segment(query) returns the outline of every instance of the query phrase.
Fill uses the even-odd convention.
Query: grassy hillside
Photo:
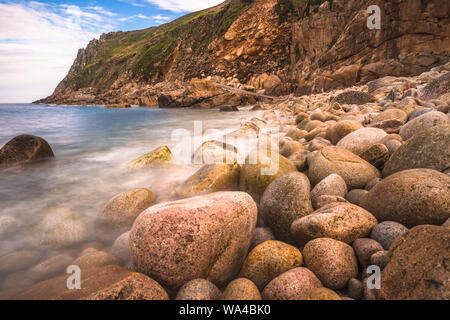
[[[188,61],[181,62],[185,56],[195,57],[198,71],[198,63],[207,52],[208,45],[216,38],[222,36],[233,22],[253,2],[248,0],[229,0],[218,6],[186,15],[172,22],[159,26],[137,31],[111,33],[102,36],[100,40],[93,40],[85,50],[81,51],[68,75],[58,87],[57,91],[75,90],[88,87],[93,87],[100,91],[106,90],[119,78],[138,81],[153,82],[158,82],[173,65],[181,74],[191,72]],[[173,56],[176,50],[176,57]]]

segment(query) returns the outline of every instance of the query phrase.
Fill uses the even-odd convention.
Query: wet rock
[[[222,294],[220,290],[211,282],[204,279],[195,279],[188,282],[184,285],[181,288],[178,292],[175,300],[200,300],[204,301],[209,300],[219,300]]]
[[[163,146],[154,150],[149,153],[130,163],[127,166],[128,169],[139,169],[147,167],[151,167],[166,164],[170,164],[174,162],[172,154],[170,150],[167,146]]]
[[[40,261],[42,257],[42,253],[38,251],[32,250],[23,250],[19,251],[16,251],[0,257],[0,274],[2,273],[15,272],[23,270],[28,268],[34,265]]]
[[[59,254],[48,259],[40,263],[32,268],[27,272],[27,276],[35,281],[40,281],[52,278],[61,274],[64,273],[68,266],[72,265],[74,259],[71,255],[65,254]]]
[[[450,265],[445,262],[450,260],[450,233],[447,229],[437,226],[424,225],[413,228],[395,241],[391,247],[389,254],[390,259],[389,262],[382,272],[381,283],[381,289],[377,293],[378,298],[388,300],[446,300],[450,299]]]
[[[415,135],[423,131],[432,127],[442,126],[446,126],[450,123],[447,115],[443,113],[437,111],[433,111],[427,113],[412,120],[405,124],[400,131],[400,135],[401,135],[404,141],[406,141],[411,138]]]
[[[237,301],[238,300],[251,300],[253,301],[262,299],[259,291],[255,284],[251,281],[247,279],[243,278],[239,278],[234,280],[227,286],[222,295],[221,300]]]
[[[47,159],[54,158],[54,154],[48,142],[43,139],[39,137],[28,135],[21,135],[14,138],[4,145],[0,150],[0,167],[14,164],[23,163],[27,163]]]
[[[310,241],[304,248],[304,254],[306,267],[309,269],[318,277],[325,287],[335,290],[345,289],[349,280],[358,276],[358,263],[352,247],[342,242],[326,238],[321,238]]]
[[[301,252],[295,247],[279,241],[268,241],[259,245],[252,250],[247,257],[243,265],[239,276],[249,279],[254,282],[257,287],[261,290],[273,279],[283,273],[291,269],[302,266],[303,258]]]
[[[385,221],[375,226],[371,233],[371,238],[380,243],[385,250],[389,250],[390,247],[395,240],[402,235],[408,231],[408,228],[399,223],[391,221]]]
[[[380,182],[362,199],[361,206],[372,213],[379,221],[393,221],[398,222],[408,227],[424,224],[442,225],[450,216],[450,200],[448,196],[448,187],[450,184],[450,177],[434,170],[426,169],[414,169],[399,172],[388,177]]]
[[[242,159],[237,148],[233,145],[218,141],[212,140],[204,142],[200,148],[194,152],[193,160],[195,164],[226,164],[241,163]]]
[[[73,261],[73,265],[79,266],[82,271],[84,271],[89,269],[96,268],[111,265],[117,265],[118,263],[114,256],[108,253],[103,251],[98,251],[94,249],[86,251],[79,257]]]
[[[268,186],[275,180],[282,175],[291,172],[297,172],[297,170],[293,163],[281,155],[275,154],[268,156],[261,153],[253,153],[246,159],[246,163],[242,167],[240,178],[240,190],[249,193],[254,198],[256,202],[259,202],[262,195]]]
[[[88,237],[88,227],[83,217],[76,212],[66,208],[52,208],[43,212],[40,223],[31,229],[30,237],[30,241],[32,245],[38,248],[53,248],[53,249],[72,246],[79,243],[86,241]]]
[[[325,288],[315,288],[310,290],[305,293],[299,295],[293,299],[290,300],[301,300],[305,301],[309,300],[318,301],[327,301],[338,300],[342,300],[340,296],[335,292],[332,290]]]
[[[273,232],[278,239],[289,243],[293,242],[290,232],[290,227],[293,221],[297,219],[311,214],[313,211],[310,198],[310,183],[308,179],[304,174],[297,172],[293,172],[282,175],[269,185],[262,196],[260,206],[260,214],[265,223]]]
[[[317,152],[312,159],[309,168],[308,175],[312,184],[315,185],[331,174],[336,174],[342,177],[346,183],[349,189],[362,188],[371,180],[380,176],[379,171],[369,163],[347,150],[339,147],[326,147]]]
[[[181,198],[189,198],[198,195],[221,191],[236,191],[239,187],[240,165],[236,164],[214,164],[212,165],[205,165],[184,182],[176,191],[177,196]]]
[[[134,223],[130,236],[130,245],[133,264],[137,270],[150,276],[162,284],[172,288],[177,288],[191,280],[199,278],[203,278],[219,286],[223,285],[233,277],[239,270],[248,251],[257,219],[257,206],[249,195],[241,192],[221,192],[178,201],[160,204],[152,207],[143,212]]]
[[[262,295],[263,300],[289,300],[294,299],[300,295],[305,293],[312,289],[322,287],[322,283],[313,272],[305,268],[297,267],[299,268],[292,269],[280,275],[271,281],[263,290]]]
[[[355,205],[347,203],[332,203],[316,211],[312,214],[303,218],[294,221],[291,227],[291,233],[293,237],[301,247],[310,241],[317,238],[330,238],[344,242],[349,244],[359,238],[364,237],[369,235],[373,227],[377,225],[377,221],[371,213]]]
[[[362,238],[355,240],[353,244],[353,248],[355,252],[359,262],[362,267],[365,268],[371,265],[371,258],[374,253],[381,251],[383,251],[383,248],[381,244],[376,241],[372,239]]]
[[[374,145],[380,142],[380,140],[387,136],[387,133],[383,130],[375,128],[364,128],[353,132],[349,134],[339,141],[337,144],[338,147],[341,147],[346,149],[357,155],[359,155]]]
[[[438,126],[423,131],[411,138],[395,152],[386,164],[383,170],[383,176],[386,177],[398,172],[410,169],[421,168],[433,169],[441,172],[450,167],[450,148],[447,147],[450,145],[450,126]]]
[[[347,186],[344,180],[339,175],[335,174],[331,174],[316,185],[311,192],[311,198],[314,208],[318,208],[317,204],[319,196],[328,195],[333,195],[343,197],[347,194],[348,190],[347,191]]]
[[[121,265],[126,265],[131,259],[129,240],[130,232],[128,231],[117,238],[113,244],[111,248],[110,252],[116,259]]]
[[[97,238],[107,243],[113,242],[117,237],[130,229],[137,216],[143,211],[155,203],[156,197],[149,189],[137,189],[136,190],[125,192],[118,195],[113,198],[106,204],[101,212],[97,216],[95,220],[95,229]]]

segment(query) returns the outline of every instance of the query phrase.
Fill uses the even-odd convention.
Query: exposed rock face
[[[381,290],[377,294],[380,299],[393,300],[446,300],[450,299],[450,267],[448,263],[450,259],[450,231],[442,227],[424,225],[412,229],[394,242],[389,252],[389,262],[382,273],[381,281]]]
[[[194,13],[163,26],[139,31],[110,33],[90,42],[88,46],[80,51],[68,75],[58,86],[52,96],[39,102],[65,104],[133,104],[147,106],[181,107],[194,106],[207,108],[245,102],[245,98],[236,93],[202,94],[190,89],[190,81],[195,78],[208,78],[214,82],[223,82],[244,89],[264,92],[270,95],[282,95],[294,92],[298,95],[344,87],[366,82],[385,76],[405,76],[418,75],[436,66],[445,64],[449,57],[450,35],[448,15],[449,7],[448,1],[414,0],[373,1],[371,5],[378,5],[382,12],[382,30],[368,30],[366,24],[368,18],[367,3],[363,0],[310,1],[276,0],[228,0],[213,8]],[[438,93],[448,88],[448,82],[440,81],[424,91],[422,96],[428,99],[436,98]]]
[[[54,154],[48,142],[43,139],[39,137],[28,135],[21,135],[16,137],[11,140],[5,145],[0,149],[0,167],[6,166],[19,163],[24,163],[36,161],[45,159],[54,158]]]
[[[156,205],[143,212],[134,223],[130,236],[130,244],[133,263],[137,270],[150,276],[171,288],[177,288],[191,280],[201,278],[208,280],[217,285],[223,285],[231,278],[237,274],[249,249],[253,232],[256,225],[257,215],[256,205],[249,195],[241,192],[222,192],[184,200]]]

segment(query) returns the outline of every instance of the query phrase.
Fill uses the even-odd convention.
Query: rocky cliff
[[[165,25],[138,31],[110,33],[90,42],[86,49],[81,49],[69,73],[51,96],[38,102],[62,104],[97,104],[126,103],[153,106],[161,102],[167,107],[193,106],[212,107],[226,103],[230,99],[235,104],[253,102],[237,94],[229,94],[213,85],[217,83],[269,95],[283,95],[291,93],[298,95],[330,90],[362,83],[387,75],[402,76],[416,75],[448,61],[450,56],[450,2],[435,0],[254,0],[228,0],[221,5],[185,16]],[[367,7],[375,4],[381,8],[381,30],[368,30],[366,23],[368,18]],[[196,78],[209,80],[205,94],[205,81],[196,86]],[[201,92],[194,91],[200,86]]]

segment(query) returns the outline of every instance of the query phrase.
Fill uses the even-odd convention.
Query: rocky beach
[[[187,155],[194,163],[183,167],[168,137],[149,151],[138,144],[139,155],[122,164],[120,169],[136,178],[132,187],[100,200],[102,207],[91,208],[90,218],[64,203],[50,203],[23,229],[24,217],[0,212],[0,299],[30,300],[43,299],[130,300],[450,300],[450,60],[448,4],[438,1],[395,0],[390,3],[375,1],[391,19],[390,27],[371,34],[364,30],[367,14],[364,1],[295,1],[306,5],[294,8],[291,1],[225,1],[213,13],[228,17],[230,6],[239,5],[238,15],[224,31],[217,25],[218,36],[199,53],[198,39],[190,34],[174,48],[167,61],[153,65],[155,73],[150,81],[124,73],[116,79],[107,70],[79,85],[81,79],[100,57],[96,47],[113,43],[124,34],[105,35],[80,52],[69,74],[52,95],[38,103],[73,105],[103,105],[126,118],[126,112],[152,106],[182,113],[195,107],[196,113],[189,121],[202,119],[201,111],[216,121],[216,135],[202,135],[202,142]],[[13,169],[15,175],[59,160],[47,138],[24,134],[11,139],[0,150],[0,179]],[[68,287],[69,265],[81,270],[81,287],[76,291]],[[19,232],[28,239],[18,250],[3,250],[10,236]],[[206,16],[190,22],[203,29],[212,18]],[[129,67],[143,64],[134,56],[121,62]],[[225,121],[235,124],[230,130],[224,130]],[[168,183],[167,176],[177,176]],[[191,68],[194,60],[199,69]]]

